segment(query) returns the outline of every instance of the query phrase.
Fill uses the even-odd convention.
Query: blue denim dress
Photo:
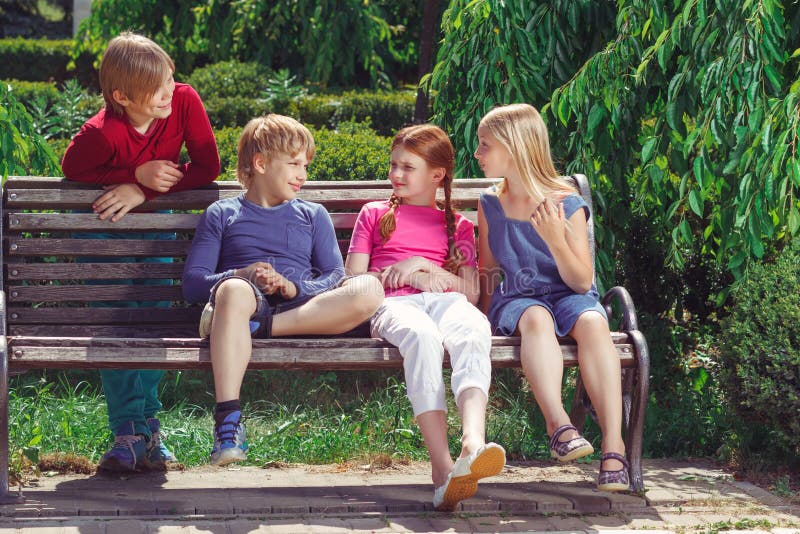
[[[607,317],[599,299],[595,285],[585,294],[576,293],[564,283],[558,272],[556,263],[546,244],[529,222],[507,218],[496,195],[483,193],[480,200],[489,230],[488,241],[492,253],[502,271],[502,281],[496,286],[492,296],[488,316],[494,333],[498,335],[515,335],[520,318],[526,309],[532,306],[541,306],[549,311],[553,318],[557,336],[564,336],[568,334],[581,314],[592,309]],[[580,195],[572,194],[563,199],[564,212],[567,219],[582,207],[588,220],[589,208]]]

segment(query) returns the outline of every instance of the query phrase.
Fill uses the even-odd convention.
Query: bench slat
[[[176,285],[52,285],[30,286],[11,286],[6,289],[9,303],[28,302],[47,302],[70,301],[78,302],[101,301],[129,300],[140,301],[179,301],[183,299],[181,287]]]
[[[196,226],[200,216],[199,214],[137,213],[128,214],[123,218],[124,224],[113,223],[108,220],[99,220],[96,214],[88,213],[23,213],[11,211],[8,215],[8,231],[31,231],[108,232],[118,233],[139,232],[194,232]]]
[[[191,240],[178,240],[90,239],[32,238],[23,238],[18,236],[6,238],[4,245],[6,252],[9,256],[33,256],[40,257],[55,256],[116,257],[120,256],[141,257],[186,257],[191,244]]]
[[[4,185],[4,189],[11,193],[21,189],[86,190],[102,191],[102,187],[98,185],[71,181],[62,178],[52,177],[24,176],[9,176]],[[325,190],[344,189],[379,189],[390,190],[391,186],[389,180],[362,180],[360,181],[308,181],[304,184],[303,189],[320,189]],[[163,196],[173,198],[186,194],[190,196],[199,192],[208,191],[242,191],[241,186],[236,181],[228,180],[218,180],[210,184],[187,191],[173,193]],[[498,179],[492,178],[459,178],[453,181],[454,187],[483,189],[498,183]]]
[[[87,209],[102,191],[95,190],[33,189],[18,189],[9,193],[7,207],[13,209],[58,210],[72,210]],[[372,188],[354,189],[340,185],[340,189],[311,189],[303,188],[297,196],[303,200],[325,204],[328,210],[346,209],[359,210],[366,202],[386,200],[392,192],[387,188]],[[212,203],[222,198],[231,198],[241,195],[241,190],[199,190],[187,192],[180,192],[173,195],[158,197],[137,207],[133,212],[143,212],[157,210],[203,210]],[[450,199],[462,208],[476,208],[481,190],[476,188],[454,188]],[[443,193],[438,195],[443,201]]]
[[[183,268],[183,263],[35,263],[21,263],[10,266],[8,270],[8,280],[16,281],[23,280],[69,280],[73,279],[92,280],[103,280],[155,278],[181,279]]]
[[[37,344],[34,338],[9,338],[10,368],[52,368],[87,367],[94,368],[119,367],[121,361],[132,368],[210,368],[210,357],[207,344],[197,339],[180,339],[172,338],[164,340],[67,338],[62,340],[55,351],[51,339],[45,339],[42,345]],[[338,338],[334,339],[277,339],[253,341],[253,354],[249,367],[255,369],[358,369],[401,368],[403,361],[397,348],[381,340],[369,338]],[[493,367],[519,367],[519,345],[495,346],[492,351]],[[561,347],[565,366],[577,366],[577,353],[575,345],[566,345]],[[623,367],[635,366],[631,345],[617,345]],[[450,366],[447,356],[444,366]]]
[[[126,225],[117,225],[108,220],[102,221],[94,214],[52,213],[30,213],[8,212],[9,232],[61,231],[68,232],[76,231],[85,232],[112,232],[116,233],[137,232],[163,232],[166,227],[171,231],[193,233],[199,219],[199,214],[132,213],[125,216]],[[358,213],[330,213],[335,229],[352,231]],[[477,224],[477,212],[458,212],[473,222]]]
[[[143,308],[109,307],[93,308],[83,307],[41,308],[9,306],[7,310],[9,323],[13,325],[28,324],[35,325],[40,324],[49,326],[44,328],[47,333],[51,332],[49,325],[111,325],[129,323],[135,325],[145,325],[173,323],[192,323],[196,332],[201,310],[199,306],[184,308],[161,308],[149,307]],[[80,326],[85,333],[88,329],[94,334],[94,327]],[[151,326],[138,328],[146,332],[150,332]]]

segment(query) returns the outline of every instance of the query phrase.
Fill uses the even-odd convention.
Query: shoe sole
[[[617,483],[613,483],[609,484],[605,484],[596,486],[598,490],[606,492],[617,492],[626,491],[630,489],[629,485],[625,484]]]
[[[560,462],[564,463],[572,461],[589,455],[594,452],[594,448],[590,445],[586,445],[577,448],[571,451],[566,455],[560,456],[555,452],[551,450],[551,458],[556,459]]]
[[[132,468],[126,464],[122,464],[118,461],[114,459],[101,462],[98,466],[96,470],[113,473],[135,473],[150,470],[159,470],[159,466],[147,460],[141,462]],[[166,470],[165,465],[163,470]]]
[[[476,494],[479,479],[494,476],[501,472],[505,464],[505,455],[502,448],[498,447],[489,447],[473,461],[470,467],[470,474],[452,478],[443,497],[442,503],[436,510],[449,512],[454,511],[459,502],[470,498]]]
[[[236,452],[236,449],[227,449],[221,452],[216,458],[212,457],[210,461],[211,465],[219,467],[222,467],[232,463],[243,461],[247,459],[247,455],[245,451]]]

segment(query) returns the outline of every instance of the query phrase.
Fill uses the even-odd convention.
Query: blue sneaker
[[[246,460],[247,456],[246,452],[248,448],[244,423],[241,420],[241,411],[234,411],[227,416],[221,424],[215,424],[214,433],[214,445],[210,457],[210,464],[217,466],[223,466],[235,462]]]
[[[129,421],[120,425],[114,432],[115,436],[114,445],[108,452],[104,454],[98,466],[98,470],[103,470],[117,472],[129,472],[136,471],[149,464],[147,453],[147,443],[145,437],[140,434],[135,434],[135,427],[133,421]]]
[[[156,467],[165,467],[164,464],[177,461],[175,456],[164,444],[161,440],[160,433],[160,421],[156,418],[147,418],[147,424],[152,436],[150,441],[147,445],[149,462]]]

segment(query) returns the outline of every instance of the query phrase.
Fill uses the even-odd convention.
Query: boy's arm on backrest
[[[194,89],[187,85],[182,93],[186,101],[183,107],[185,126],[184,138],[190,161],[180,167],[185,176],[169,192],[186,190],[205,185],[214,181],[220,175],[220,159],[215,137],[209,121],[207,113],[199,96]]]
[[[319,275],[310,280],[291,280],[298,289],[298,296],[305,295],[316,295],[335,287],[344,275],[344,267],[333,224],[329,214],[320,204],[312,220],[312,251],[310,268]]]
[[[73,138],[66,150],[62,160],[62,170],[66,178],[70,180],[107,185],[113,184],[136,183],[135,172],[135,166],[123,167],[108,165],[114,154],[113,148],[100,129],[87,122]]]

